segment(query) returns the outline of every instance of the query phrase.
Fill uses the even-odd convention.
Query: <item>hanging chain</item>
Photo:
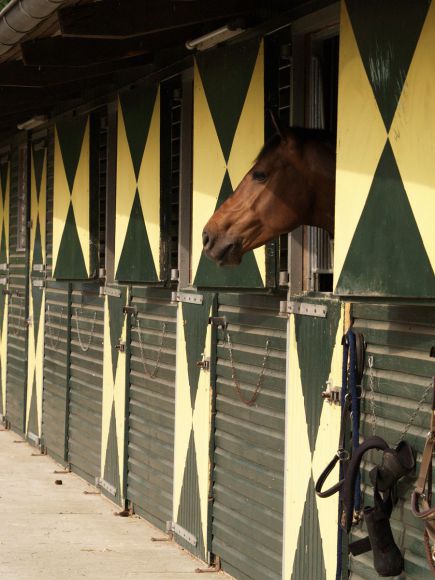
[[[18,337],[20,333],[20,327],[22,316],[23,303],[20,301],[19,306],[19,310],[18,319],[15,327],[11,325],[11,334],[16,337]],[[9,313],[13,304],[13,292],[11,292],[9,304]],[[18,293],[15,297],[19,298]]]
[[[140,350],[141,361],[146,375],[153,379],[157,376],[158,371],[160,367],[160,360],[163,348],[167,325],[163,322],[162,330],[161,339],[156,361],[154,368],[150,371],[146,362],[145,357],[144,346],[142,340],[140,322],[139,316],[137,316],[136,321],[137,328],[136,329],[138,335]]]
[[[369,401],[371,412],[371,417],[372,435],[375,436],[376,434],[376,412],[375,393],[374,384],[375,380],[374,375],[374,359],[373,355],[368,355],[369,377],[369,387],[370,397]]]
[[[403,441],[405,437],[421,409],[424,403],[429,392],[433,389],[433,385],[432,380],[427,386],[423,394],[416,407],[410,416],[408,421],[401,433],[400,437],[396,443],[396,447],[401,441]]]
[[[52,320],[50,314],[50,303],[47,306],[47,312],[48,332],[48,336],[51,347],[56,351],[60,340],[61,330],[64,312],[63,305],[61,308],[60,313],[59,328],[56,338],[54,335],[52,329]]]
[[[79,341],[80,347],[83,352],[87,352],[89,349],[93,338],[95,327],[96,318],[97,314],[95,310],[94,314],[91,329],[88,341],[86,345],[83,344],[80,328],[79,330],[78,313],[80,309],[82,312],[82,309],[76,308],[75,315],[75,319],[77,332]]]
[[[258,380],[252,396],[249,400],[245,399],[242,393],[239,380],[238,381],[233,355],[233,347],[229,333],[227,330],[227,346],[230,358],[232,379],[241,402],[248,406],[252,406],[255,402],[260,392],[262,385],[265,373],[267,361],[269,357],[271,348],[271,340],[267,337],[265,347],[265,352]]]

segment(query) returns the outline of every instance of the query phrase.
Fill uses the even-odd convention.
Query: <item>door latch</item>
[[[200,368],[205,371],[209,371],[210,369],[210,358],[205,356],[203,352],[202,354],[202,359],[199,361],[197,361],[196,366]]]
[[[119,343],[115,345],[116,350],[117,350],[121,353],[125,353],[126,347],[126,343],[122,341],[119,342]]]

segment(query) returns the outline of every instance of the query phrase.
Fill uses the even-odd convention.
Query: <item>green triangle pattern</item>
[[[411,3],[407,0],[363,0],[346,0],[349,15],[363,63],[387,130],[389,131],[402,90],[418,40],[430,5],[426,0],[415,0]]]
[[[61,120],[57,122],[56,126],[62,158],[70,192],[72,192],[76,173],[80,157],[88,116],[79,116]]]
[[[32,386],[29,417],[28,427],[28,431],[33,434],[38,435],[39,431],[38,425],[37,402],[36,388],[35,381],[35,377],[33,377]]]
[[[305,410],[311,454],[314,452],[324,401],[319,395],[319,388],[325,385],[330,373],[332,357],[340,316],[340,303],[329,302],[327,318],[300,316],[295,316],[295,327],[297,348]],[[312,359],[315,352],[315,360]]]
[[[3,205],[4,205],[6,197],[7,177],[8,175],[9,163],[4,163],[0,165],[0,180],[1,184],[3,201]]]
[[[229,158],[234,137],[252,77],[259,49],[259,41],[255,39],[240,45],[222,47],[218,50],[200,53],[196,57],[198,68],[211,114],[214,122],[224,156],[227,162]]]
[[[126,235],[116,275],[116,279],[121,281],[150,282],[157,282],[158,278],[146,229],[140,200],[138,190],[136,190],[133,204]]]
[[[298,542],[291,579],[294,580],[326,580],[326,571],[323,553],[323,545],[320,530],[319,519],[314,486],[314,482],[312,476],[308,486],[304,510],[299,533]]]
[[[141,164],[147,140],[153,112],[157,93],[157,85],[153,85],[144,88],[127,91],[120,94],[120,101],[130,152],[136,177],[138,179]]]
[[[88,275],[80,243],[72,204],[70,204],[60,245],[58,255],[55,271],[53,277],[60,279],[87,279]]]
[[[119,461],[116,420],[115,409],[114,403],[112,403],[112,408],[106,453],[104,473],[104,480],[116,488],[116,498],[119,502],[121,494],[120,484]]]
[[[33,255],[32,268],[36,264],[43,264],[42,246],[40,228],[39,216],[38,215],[36,222],[35,240],[34,241]]]
[[[41,311],[43,294],[43,290],[40,288],[32,286],[31,292],[32,290],[33,308],[33,324],[35,344],[35,348],[36,348],[38,337],[39,327],[41,315]]]
[[[112,296],[108,296],[109,323],[111,343],[112,369],[113,377],[113,383],[115,383],[116,373],[119,351],[116,346],[119,342],[121,336],[124,320],[124,316],[122,308],[125,303],[125,289],[121,289],[121,298]]]
[[[195,277],[194,286],[199,287],[238,287],[263,288],[264,286],[255,256],[254,252],[250,251],[243,256],[241,264],[235,267],[220,267],[215,263],[202,254]],[[224,177],[216,206],[216,209],[232,194],[233,190],[228,172],[226,172]]]
[[[183,320],[185,321],[184,328],[184,333],[186,348],[186,357],[188,365],[188,376],[190,388],[191,400],[192,408],[194,408],[198,386],[199,378],[201,370],[196,363],[202,359],[202,354],[205,348],[205,344],[208,326],[208,319],[212,299],[212,295],[204,294],[202,305],[187,303],[182,303]]]
[[[36,190],[37,198],[39,201],[41,187],[43,168],[44,166],[45,148],[41,148],[35,149],[35,146],[33,146],[33,160],[35,176],[36,186]]]
[[[179,508],[176,523],[194,535],[197,539],[197,544],[195,549],[191,544],[185,544],[181,538],[177,538],[177,542],[189,549],[189,551],[204,557],[205,553],[205,548],[202,537],[202,527],[200,501],[197,467],[196,450],[193,429],[190,436],[182,487]]]
[[[387,141],[373,180],[365,206],[356,229],[335,291],[342,294],[351,292],[356,295],[369,292],[373,295],[429,297],[435,296],[435,277],[407,196],[399,172],[389,141]]]

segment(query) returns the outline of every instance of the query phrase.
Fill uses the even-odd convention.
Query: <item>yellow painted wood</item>
[[[90,276],[90,121],[88,117],[80,155],[71,196],[78,234],[88,276]]]
[[[161,229],[160,224],[160,124],[160,86],[157,94],[147,140],[145,147],[138,179],[138,189],[147,233],[153,257],[156,272],[159,274]]]
[[[43,389],[43,370],[44,348],[45,303],[45,289],[38,289],[38,291],[43,293],[39,323],[38,334],[35,341],[34,329],[35,321],[34,303],[31,290],[29,293],[29,317],[31,321],[29,326],[28,341],[27,387],[26,416],[26,435],[29,431],[29,421],[32,398],[32,391],[34,379],[36,388],[36,400],[38,428],[38,433],[34,434],[41,438],[42,430],[42,411]]]
[[[387,133],[362,62],[344,0],[341,11],[338,111],[337,163],[336,184],[335,225],[334,264],[334,286],[337,282],[369,192],[375,171],[387,139]]]
[[[124,467],[125,455],[124,451],[125,441],[125,416],[126,394],[126,353],[119,352],[115,376],[115,382],[113,381],[112,360],[112,348],[109,321],[109,297],[106,295],[104,309],[104,340],[103,373],[102,413],[101,468],[100,477],[104,478],[105,467],[112,407],[114,402],[115,408],[115,414],[117,438],[119,474],[120,487],[119,494],[119,500],[122,501],[125,499],[123,495],[124,487]],[[127,323],[125,316],[120,340],[126,342]],[[128,302],[128,295],[126,300],[125,306]]]
[[[0,240],[4,228],[6,247],[6,254],[8,264],[9,262],[9,219],[10,189],[10,163],[8,163],[8,170],[6,184],[6,190],[4,193],[0,182]],[[5,194],[5,201],[3,204],[3,194]]]
[[[118,99],[118,126],[117,149],[117,185],[116,208],[115,245],[115,272],[117,271],[127,231],[133,203],[137,184],[136,178],[130,152],[122,110],[120,101]]]
[[[264,143],[264,43],[261,42],[256,62],[243,108],[233,142],[228,162],[228,170],[231,182],[234,189],[238,186],[244,176],[248,172]],[[263,283],[266,283],[265,245],[254,251]]]
[[[314,452],[311,456],[310,448],[296,338],[295,315],[290,315],[289,326],[287,372],[288,382],[286,400],[286,456],[284,502],[283,569],[283,580],[291,580],[305,504],[308,483],[311,477],[316,481],[328,462],[336,454],[340,428],[341,410],[340,405],[331,405],[324,401]],[[336,572],[336,552],[338,499],[336,495],[329,498],[316,498],[326,575],[327,580],[334,580]],[[333,386],[341,386],[341,363],[342,357],[341,338],[344,332],[344,304],[341,309],[341,317],[338,325],[328,381]],[[335,483],[338,479],[338,465],[327,480]]]
[[[0,331],[0,357],[2,362],[1,369],[1,379],[2,391],[0,395],[2,398],[3,409],[5,413],[6,407],[6,384],[7,362],[7,341],[8,319],[9,302],[9,298],[6,294],[5,299],[4,308],[3,325]]]
[[[195,63],[194,74],[194,124],[193,147],[193,192],[192,215],[192,235],[191,264],[192,280],[194,279],[202,253],[202,231],[207,221],[214,211],[226,170],[226,163],[208,104],[204,88],[198,68]]]
[[[431,3],[408,73],[389,134],[390,141],[407,194],[427,253],[433,269],[435,272],[435,239],[434,230],[435,208],[435,174],[434,170],[435,148],[435,5]]]
[[[174,480],[173,507],[173,519],[176,523],[180,504],[182,488],[191,431],[193,426],[197,463],[197,468],[202,528],[203,544],[207,545],[208,524],[209,494],[211,468],[210,461],[211,407],[212,388],[210,382],[210,372],[202,370],[200,374],[194,410],[191,399],[187,360],[187,353],[185,337],[182,304],[178,305],[177,320],[176,385],[175,408]],[[211,325],[208,325],[204,351],[204,357],[211,357]],[[208,315],[212,315],[212,309]]]

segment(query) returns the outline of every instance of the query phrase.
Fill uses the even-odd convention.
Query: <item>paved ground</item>
[[[100,495],[86,495],[83,491],[95,489],[73,474],[57,475],[53,471],[60,468],[50,457],[38,455],[32,456],[35,450],[10,431],[0,430],[0,576],[2,580],[55,580],[88,578],[94,580],[126,579],[215,580],[230,578],[222,573],[195,574],[195,568],[204,566],[172,542],[152,542],[151,537],[164,537],[161,532],[138,517],[127,518],[115,517],[116,506]],[[55,479],[62,479],[62,485],[55,485]]]

